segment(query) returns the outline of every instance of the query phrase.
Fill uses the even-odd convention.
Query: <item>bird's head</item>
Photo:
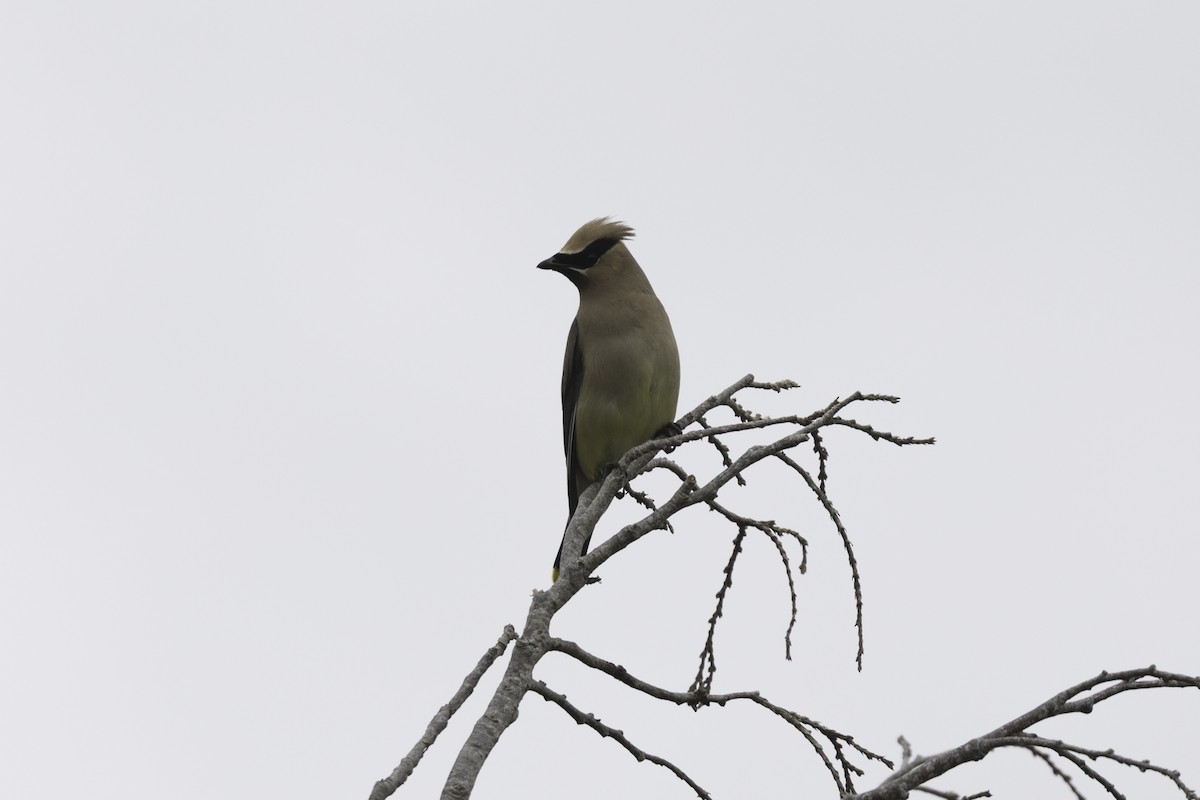
[[[633,237],[633,229],[624,223],[602,217],[586,223],[572,235],[558,253],[537,265],[539,269],[553,270],[564,275],[582,290],[585,286],[619,275],[627,262],[636,265],[623,242]]]

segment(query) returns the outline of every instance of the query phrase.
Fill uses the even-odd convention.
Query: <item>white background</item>
[[[671,314],[684,361],[681,413],[746,373],[804,384],[786,397],[747,398],[759,411],[809,411],[857,389],[900,394],[901,406],[858,408],[855,417],[902,434],[938,436],[937,447],[903,450],[846,432],[831,436],[831,491],[854,538],[865,584],[867,651],[864,672],[854,672],[853,601],[844,555],[820,509],[782,469],[771,468],[726,503],[800,529],[813,544],[792,663],[781,659],[788,593],[773,547],[759,537],[747,543],[719,634],[717,690],[756,689],[895,758],[899,733],[927,754],[980,734],[1102,668],[1200,669],[1196,616],[1200,176],[1200,14],[1194,3],[391,3],[30,3],[0,12],[0,796],[15,798],[361,797],[397,763],[507,621],[521,626],[532,588],[545,587],[566,510],[557,384],[575,290],[561,277],[533,269],[588,218],[612,213],[638,229],[632,247]],[[698,509],[619,557],[553,628],[647,679],[682,691],[691,680],[733,531]],[[537,675],[724,798],[836,795],[821,763],[784,724],[750,707],[690,712],[629,695],[560,657],[547,659]],[[481,775],[476,797],[690,797],[687,787],[531,697]],[[1174,766],[1200,786],[1200,694],[1178,691],[1132,695],[1044,733]],[[940,781],[942,788],[1007,797],[1071,796],[1027,753],[1007,753]],[[492,684],[493,673],[398,796],[432,797]],[[1130,797],[1179,797],[1162,778],[1105,767]],[[714,463],[700,447],[676,456],[699,476]]]

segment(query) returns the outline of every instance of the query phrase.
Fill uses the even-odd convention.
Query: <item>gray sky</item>
[[[761,411],[809,411],[857,389],[901,394],[901,406],[860,409],[857,418],[899,433],[938,436],[936,448],[904,450],[834,434],[830,489],[856,544],[866,590],[866,671],[854,673],[853,598],[837,536],[794,482],[772,470],[724,501],[799,529],[813,542],[792,663],[782,661],[787,589],[770,544],[752,540],[739,563],[719,640],[717,690],[757,689],[894,757],[899,733],[927,754],[983,732],[1102,668],[1200,669],[1195,587],[1200,315],[1200,10],[1194,3],[520,4],[392,3],[36,3],[0,12],[0,497],[0,794],[9,797],[360,797],[400,759],[506,622],[521,624],[531,589],[545,586],[566,510],[557,396],[562,346],[576,299],[566,280],[533,269],[587,219],[611,213],[638,229],[632,247],[671,314],[684,361],[681,413],[746,373],[804,384],[785,398],[761,398]],[[697,510],[604,568],[602,581],[559,615],[554,631],[671,689],[689,685],[733,532]],[[537,674],[649,750],[675,761],[720,798],[835,794],[820,762],[780,723],[746,708],[693,712],[655,706],[556,658]],[[577,797],[689,797],[685,786],[531,698],[482,775],[476,796],[503,799],[571,780]],[[1191,694],[1143,694],[1045,732],[1176,767],[1199,784],[1200,701]],[[1032,757],[1013,753],[956,774],[943,788],[1011,797],[1068,795]],[[400,795],[431,797],[493,682],[489,680]],[[1131,797],[1177,797],[1161,779],[1108,768]],[[677,453],[689,470],[711,469],[710,453]]]

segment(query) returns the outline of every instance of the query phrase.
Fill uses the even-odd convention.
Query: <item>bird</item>
[[[632,227],[604,216],[583,224],[556,254],[538,264],[538,268],[562,273],[579,291],[579,307],[567,337],[561,387],[569,511],[568,524],[585,489],[600,478],[630,449],[673,427],[677,406],[680,381],[680,365],[677,345],[667,313],[625,242],[635,236]],[[553,565],[552,580],[558,580],[565,542],[565,532]],[[579,555],[587,553],[590,533]]]

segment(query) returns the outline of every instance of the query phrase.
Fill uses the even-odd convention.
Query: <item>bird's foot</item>
[[[613,462],[606,465],[603,472],[606,475],[615,472],[621,477],[621,488],[617,491],[615,496],[619,499],[623,497],[627,488],[629,487],[629,476],[619,462]]]
[[[657,439],[670,438],[682,434],[683,428],[673,421],[663,426],[655,435],[654,438]],[[664,453],[671,453],[675,449],[674,445],[663,448]]]

